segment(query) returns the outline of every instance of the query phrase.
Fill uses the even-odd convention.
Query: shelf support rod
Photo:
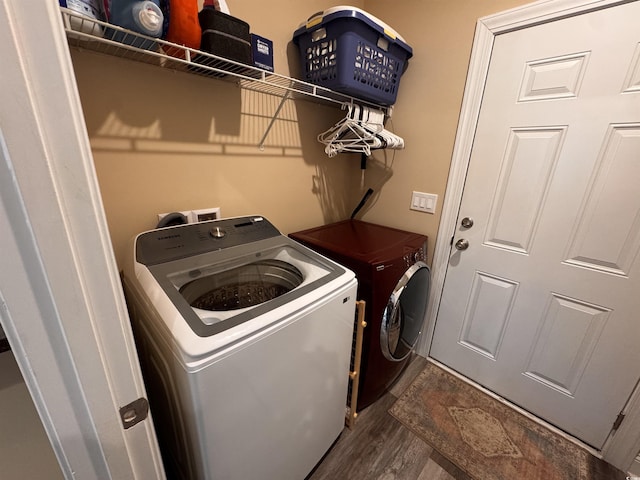
[[[282,98],[280,103],[270,121],[263,136],[262,137],[258,146],[260,150],[264,150],[264,144],[269,133],[272,128],[274,123],[279,115],[285,103],[289,98],[291,94],[291,90],[287,90]]]

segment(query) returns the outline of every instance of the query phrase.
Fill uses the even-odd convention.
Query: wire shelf
[[[356,104],[373,106],[386,112],[386,108],[316,85],[260,69],[204,52],[155,38],[150,37],[113,25],[84,16],[72,10],[60,8],[69,46],[76,49],[87,50],[149,64],[164,68],[225,81],[235,81],[243,88],[281,97],[285,100],[291,98],[301,98],[327,104]]]

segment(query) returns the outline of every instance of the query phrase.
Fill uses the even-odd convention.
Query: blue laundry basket
[[[408,65],[408,60],[413,54],[412,48],[391,28],[373,16],[355,7],[335,7],[316,14],[294,32],[293,40],[299,47],[304,80],[339,92],[381,105],[393,105],[396,100],[401,77]]]

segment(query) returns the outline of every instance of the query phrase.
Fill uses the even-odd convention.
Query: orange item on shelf
[[[169,13],[169,24],[166,39],[167,41],[195,49],[199,49],[201,40],[201,29],[198,17],[198,7],[197,0],[167,0]],[[182,57],[182,51],[178,52],[166,52],[172,55]]]

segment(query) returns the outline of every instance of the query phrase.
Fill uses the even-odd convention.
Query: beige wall
[[[278,105],[278,98],[242,90],[233,83],[176,72],[84,51],[72,51],[72,55],[116,258],[121,265],[128,240],[138,232],[155,227],[155,213],[220,206],[224,216],[263,214],[285,233],[347,218],[368,186],[377,191],[360,217],[364,220],[424,233],[431,237],[430,256],[433,249],[449,167],[476,18],[528,2],[520,0],[363,0],[349,4],[364,8],[394,27],[415,50],[402,81],[390,128],[406,139],[405,151],[376,151],[363,175],[357,154],[327,158],[315,136],[335,123],[343,114],[339,109],[308,102],[288,102],[261,152],[257,147],[269,118]],[[274,40],[276,73],[295,75],[299,59],[290,38],[297,25],[311,14],[336,4],[319,0],[301,2],[289,0],[228,2],[233,14],[249,23],[253,32]],[[409,211],[411,190],[439,194],[437,215]]]
[[[390,25],[403,36],[414,52],[407,71],[402,78],[398,97],[393,114],[392,125],[395,131],[405,139],[406,147],[397,153],[393,167],[393,175],[382,190],[377,202],[364,218],[369,221],[427,234],[429,238],[429,258],[431,259],[437,233],[460,110],[475,27],[478,18],[531,2],[520,0],[403,0],[392,2],[385,0],[366,0],[366,9]],[[437,212],[433,215],[409,210],[411,195],[413,190],[438,194]]]

